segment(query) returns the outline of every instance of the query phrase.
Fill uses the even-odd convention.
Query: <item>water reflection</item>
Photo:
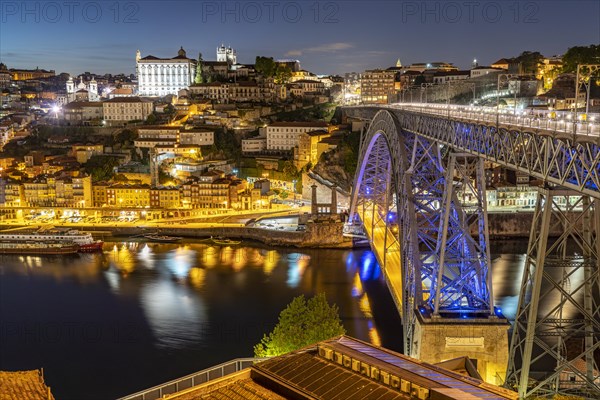
[[[305,250],[277,249],[259,245],[213,246],[201,241],[186,241],[181,244],[162,244],[131,241],[106,243],[104,254],[84,254],[71,257],[4,257],[0,263],[2,285],[12,290],[0,292],[6,308],[2,319],[19,318],[36,323],[40,317],[39,304],[45,304],[45,318],[51,321],[79,321],[89,317],[97,325],[110,332],[125,332],[122,340],[114,340],[114,335],[103,337],[95,342],[44,343],[44,353],[38,349],[20,348],[3,353],[0,363],[6,369],[24,359],[35,365],[43,365],[54,374],[52,382],[57,398],[81,398],[88,387],[99,387],[98,398],[116,398],[134,390],[114,392],[123,387],[122,376],[127,376],[127,383],[136,388],[148,387],[177,376],[182,376],[233,358],[252,355],[252,346],[275,325],[279,312],[297,295],[325,292],[329,301],[338,305],[343,324],[349,335],[393,348],[400,335],[399,320],[372,254],[367,251]],[[88,382],[68,378],[73,375],[70,365],[89,365]],[[90,365],[86,358],[94,350],[96,362]],[[168,365],[169,375],[164,377],[164,368],[158,366]],[[63,363],[65,353],[73,359]],[[22,293],[27,293],[28,301],[22,301]],[[113,363],[118,357],[123,362]]]
[[[140,291],[140,302],[157,341],[157,346],[173,350],[186,347],[203,340],[202,335],[204,331],[204,325],[207,321],[206,312],[206,307],[202,298],[193,294],[187,287],[180,285],[176,282],[165,280],[160,280],[144,285]]]

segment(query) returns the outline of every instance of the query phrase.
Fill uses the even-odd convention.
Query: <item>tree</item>
[[[339,311],[336,305],[330,306],[323,292],[306,301],[303,295],[293,299],[291,303],[280,313],[278,323],[272,332],[264,336],[260,343],[254,347],[255,357],[267,357],[280,355],[309,345],[333,337],[345,334],[345,330],[339,317]]]
[[[417,76],[414,81],[414,85],[416,86],[420,86],[422,84],[426,82],[425,77],[422,73],[421,75]]]
[[[563,63],[562,72],[567,73],[571,73],[576,72],[578,64],[600,64],[600,45],[592,45],[588,46],[576,46],[568,49],[568,51],[563,55],[562,59]]]
[[[293,180],[298,178],[299,176],[299,172],[296,166],[294,165],[293,161],[287,161],[284,162],[282,171],[285,177],[285,179],[289,180]]]
[[[292,71],[290,67],[284,64],[280,64],[276,66],[275,77],[275,83],[279,84],[283,84],[288,82],[292,76]]]
[[[537,52],[527,51],[523,51],[516,59],[520,64],[521,62],[521,67],[522,73],[529,74],[534,74],[537,72],[538,64],[540,64],[544,58],[542,54],[536,51]]]
[[[257,56],[255,62],[255,70],[266,78],[275,76],[277,66],[275,62],[272,57]]]
[[[202,61],[203,61],[201,52],[199,54],[196,69],[195,82],[196,84],[200,84],[204,83],[203,70],[203,66]]]

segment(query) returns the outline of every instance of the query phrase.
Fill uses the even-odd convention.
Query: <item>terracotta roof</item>
[[[105,103],[140,103],[151,102],[150,100],[146,100],[139,97],[118,97],[108,100],[106,100]]]
[[[53,400],[54,398],[50,392],[49,387],[45,385],[41,370],[31,370],[27,371],[17,371],[13,372],[5,371],[0,371],[0,400]]]
[[[86,107],[102,107],[102,103],[100,102],[77,101],[76,101],[67,104],[63,106],[63,110],[69,110],[80,109]]]
[[[269,125],[269,127],[310,127],[325,128],[328,126],[327,122],[321,121],[313,121],[311,122],[275,122]]]
[[[114,90],[109,94],[115,95],[118,94],[132,94],[133,92],[134,91],[130,88],[118,88]]]

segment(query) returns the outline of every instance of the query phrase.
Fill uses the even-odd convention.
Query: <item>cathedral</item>
[[[98,85],[94,78],[90,81],[86,83],[83,82],[83,78],[81,76],[80,81],[76,87],[74,81],[71,75],[66,83],[67,101],[69,103],[75,101],[88,101],[95,102],[100,101],[100,97],[98,93]]]
[[[237,64],[237,59],[236,52],[233,48],[229,47],[226,48],[223,44],[221,46],[217,48],[217,62],[227,62],[230,66],[233,65]]]
[[[193,59],[187,58],[185,50],[181,46],[177,56],[170,58],[160,58],[150,55],[146,56],[142,58],[139,49],[136,54],[136,72],[138,80],[138,94],[141,96],[158,97],[169,95],[177,95],[180,90],[188,88],[194,81],[197,61]]]

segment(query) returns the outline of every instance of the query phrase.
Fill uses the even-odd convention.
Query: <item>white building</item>
[[[94,78],[90,81],[86,83],[83,82],[83,78],[80,76],[80,82],[76,87],[72,77],[70,76],[66,83],[67,99],[67,103],[75,101],[86,101],[95,102],[100,101],[100,97],[98,91],[98,84]]]
[[[267,137],[254,137],[256,138],[242,139],[241,143],[242,147],[242,153],[246,154],[259,153],[266,150],[267,144]]]
[[[495,74],[505,71],[503,70],[498,68],[494,68],[487,66],[478,66],[470,70],[470,76],[471,78],[475,78],[487,75],[491,73],[497,73]]]
[[[442,84],[453,81],[468,79],[471,75],[471,71],[443,71],[437,72],[433,75],[433,84]]]
[[[160,58],[150,55],[142,58],[139,49],[136,54],[136,70],[138,81],[138,94],[141,96],[154,96],[159,97],[171,94],[176,96],[179,90],[186,89],[193,83],[195,77],[197,61],[193,59],[187,58],[185,50],[182,47],[178,52],[178,56],[171,58]]]
[[[214,132],[207,130],[183,130],[179,132],[179,143],[183,145],[196,145],[209,146],[214,144]]]
[[[153,103],[150,101],[142,99],[138,97],[118,97],[102,102],[104,119],[108,124],[113,125],[129,121],[144,121],[153,111]]]
[[[327,122],[316,121],[312,122],[276,122],[266,127],[266,136],[267,140],[266,149],[272,151],[274,150],[287,151],[291,150],[298,145],[299,141],[298,135],[302,133],[321,130],[328,131],[328,126]]]
[[[0,148],[1,148],[9,141],[14,137],[14,130],[12,122],[10,120],[6,121],[0,122]]]
[[[237,64],[237,57],[236,52],[233,48],[229,47],[226,47],[222,44],[221,46],[217,48],[217,62],[226,62],[230,65],[234,65]]]

